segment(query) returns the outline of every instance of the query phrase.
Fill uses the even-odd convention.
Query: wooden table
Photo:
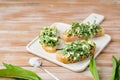
[[[92,12],[101,14],[105,16],[105,21],[101,24],[105,29],[105,33],[110,35],[112,37],[112,41],[110,43],[101,53],[96,59],[97,65],[101,79],[102,80],[109,80],[112,70],[112,60],[111,60],[113,55],[117,57],[118,58],[120,58],[120,1],[118,0],[61,0],[50,0],[46,1],[42,0],[1,0],[0,3],[0,63],[3,62],[12,64],[24,67],[25,68],[31,70],[35,72],[45,80],[53,80],[50,76],[38,68],[38,69],[31,67],[28,63],[29,58],[34,57],[36,56],[31,54],[32,53],[27,52],[25,46],[34,38],[39,34],[41,28],[47,25],[49,25],[55,22],[62,22],[70,24],[73,22],[80,22],[86,18],[89,14],[94,13]],[[88,68],[84,72],[78,73],[76,73],[57,65],[46,60],[42,58],[39,59],[41,59],[43,63],[43,67],[47,69],[62,80],[93,80],[93,78]],[[4,78],[0,78],[0,80],[11,80]]]

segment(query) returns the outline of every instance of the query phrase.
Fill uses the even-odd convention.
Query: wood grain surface
[[[30,66],[28,63],[29,58],[36,56],[31,54],[32,53],[27,52],[25,46],[34,38],[38,35],[42,27],[49,25],[55,22],[62,22],[70,24],[73,22],[80,22],[85,19],[88,15],[94,12],[95,13],[101,14],[105,16],[105,20],[104,21],[101,25],[105,28],[105,33],[110,35],[112,37],[112,41],[109,44],[101,53],[96,59],[97,65],[99,72],[101,80],[109,80],[112,70],[112,60],[111,60],[113,55],[117,57],[118,58],[120,58],[120,0],[0,0],[0,63],[4,62],[20,66],[33,71],[43,78],[43,80],[53,80],[50,76],[37,67],[37,69]],[[46,60],[42,58],[39,59],[41,59],[43,63],[43,67],[47,69],[55,75],[61,80],[93,80],[93,78],[88,68],[84,71],[80,73],[76,73],[57,65]],[[0,78],[0,80],[12,80],[10,79],[4,78]],[[0,66],[1,69],[3,67],[1,66]]]

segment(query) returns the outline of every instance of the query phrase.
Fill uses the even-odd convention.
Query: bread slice
[[[66,42],[71,42],[79,40],[84,40],[85,38],[84,37],[72,36],[67,36],[67,33],[63,33],[62,35],[62,39]],[[104,35],[104,29],[105,28],[101,27],[99,35],[98,33],[93,37],[99,37]]]
[[[60,51],[58,51],[56,57],[57,60],[63,63],[65,63],[65,64],[78,62],[78,60],[72,60],[74,59],[70,60],[66,57],[62,57],[62,52]],[[96,44],[94,47],[90,52],[91,55],[94,55],[96,48]],[[86,56],[85,55],[81,56],[81,57],[80,61],[84,60],[89,57]]]
[[[63,41],[68,42],[72,42],[77,40],[81,40],[84,39],[77,36],[67,36],[67,34],[65,33],[63,33],[62,36]]]
[[[50,53],[52,53],[56,52],[57,46],[53,47],[42,45],[42,48],[46,51]]]
[[[98,33],[93,37],[99,37],[104,35],[105,34],[104,29],[105,28],[101,27],[99,35]]]

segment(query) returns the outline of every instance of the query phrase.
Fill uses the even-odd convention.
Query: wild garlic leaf
[[[22,68],[18,66],[16,66],[9,64],[4,63],[3,65],[7,68],[5,69],[0,69],[0,77],[4,77],[13,78],[21,78],[16,80],[18,80],[23,79],[21,80],[26,80],[24,79],[29,80],[42,80],[37,74],[33,72]]]
[[[120,58],[119,60],[118,63],[119,61],[118,67],[119,65],[118,72],[119,78],[118,76],[119,80],[120,80]]]
[[[25,75],[26,72],[26,74],[29,73],[29,75],[38,77],[37,74],[36,74],[33,72],[22,68],[18,66],[14,66],[10,64],[5,64],[4,62],[4,66],[8,69],[14,69],[19,71],[23,71]]]
[[[18,80],[27,80],[27,79],[15,78],[13,79]]]
[[[89,64],[90,68],[90,71],[92,74],[95,80],[100,80],[99,75],[97,70],[95,60],[93,55],[90,60],[90,66]]]
[[[118,61],[113,55],[112,59],[113,63],[112,74],[110,78],[110,80],[120,80],[120,58]]]
[[[8,69],[12,69],[14,67],[10,65],[12,64],[10,64],[3,63],[4,66]],[[15,78],[13,79],[18,80],[25,80],[27,79]]]
[[[113,63],[112,74],[110,80],[115,80],[116,73],[117,65],[117,60],[113,55],[112,59]]]

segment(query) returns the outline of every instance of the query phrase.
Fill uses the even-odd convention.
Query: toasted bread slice
[[[70,60],[66,57],[62,57],[62,52],[60,51],[58,51],[56,57],[57,60],[61,62],[66,64],[71,63],[78,62],[78,60],[72,60],[74,59]],[[93,55],[94,55],[96,48],[96,46],[93,46],[95,47],[91,50],[90,54]],[[85,55],[81,56],[81,57],[80,61],[84,60],[89,57],[86,56]]]
[[[42,45],[42,48],[46,51],[50,53],[52,53],[56,52],[57,46],[53,47],[49,47],[49,46]]]
[[[71,42],[79,40],[81,40],[86,39],[84,37],[72,36],[67,36],[67,34],[65,33],[62,34],[62,39],[66,42]],[[98,33],[93,37],[99,37],[104,35],[104,29],[105,28],[101,27],[99,35]]]
[[[62,35],[62,39],[66,42],[70,42],[75,41],[81,39],[77,36],[67,36],[64,32]]]
[[[101,27],[99,35],[98,33],[93,37],[99,37],[104,35],[105,33],[104,34],[104,29],[105,28]]]

